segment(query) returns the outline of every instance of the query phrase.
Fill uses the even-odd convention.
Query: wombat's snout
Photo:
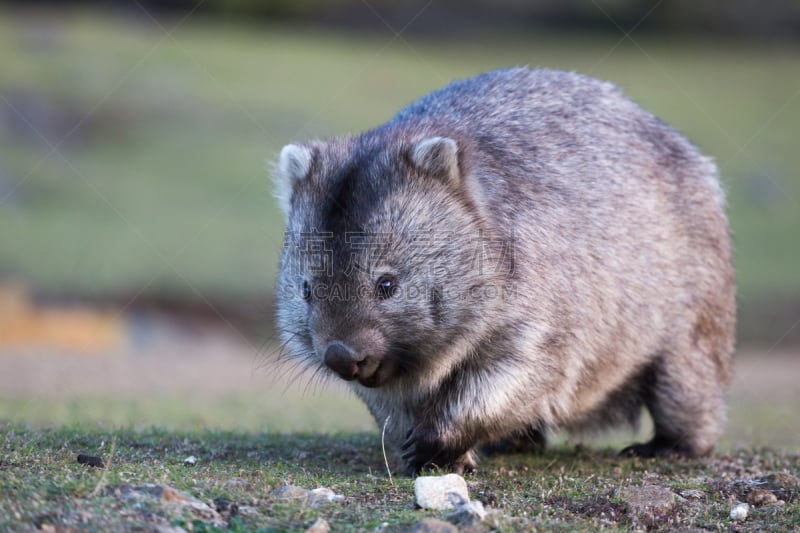
[[[324,355],[324,361],[327,366],[345,380],[350,381],[357,379],[362,382],[367,381],[374,375],[379,365],[378,361],[357,352],[344,343],[337,341],[333,341],[327,348]]]
[[[359,370],[359,364],[363,359],[358,356],[354,351],[344,344],[339,342],[335,342],[330,344],[326,350],[324,357],[324,361],[327,366],[338,374],[344,379],[349,381],[354,379],[358,376]]]

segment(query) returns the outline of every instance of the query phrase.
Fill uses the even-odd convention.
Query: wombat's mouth
[[[376,388],[381,386],[390,380],[394,372],[392,362],[385,359],[378,363],[378,364],[372,372],[368,374],[360,375],[356,378],[359,383],[364,386],[370,388]]]
[[[368,377],[358,378],[357,381],[362,385],[369,388],[376,388],[383,384],[384,380],[379,377],[377,373]]]
[[[396,363],[390,358],[380,355],[361,355],[344,342],[336,341],[327,346],[324,356],[324,364],[342,379],[346,381],[356,381],[367,388],[376,388],[386,383],[395,374],[397,367]]]

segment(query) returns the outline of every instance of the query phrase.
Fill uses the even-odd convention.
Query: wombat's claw
[[[648,443],[639,443],[631,445],[624,448],[618,452],[618,456],[625,457],[653,457],[653,453],[652,446]]]
[[[477,473],[477,466],[465,463],[455,463],[452,469],[452,472],[463,476],[468,475],[472,475]]]
[[[412,477],[417,477],[423,470],[434,470],[444,467],[431,460],[425,460],[419,459],[410,450],[401,456],[406,463],[406,473]],[[477,468],[474,462],[465,456],[449,464],[449,471],[460,475],[473,474],[477,473]]]
[[[417,456],[417,452],[413,435],[413,429],[407,433],[406,438],[400,448],[402,452],[401,458],[406,463],[406,471],[410,476],[415,477],[419,472],[422,465],[420,465]]]
[[[455,461],[453,463],[451,467],[451,471],[460,475],[473,474],[477,473],[477,467],[474,452],[469,451],[465,453]]]
[[[684,456],[692,454],[686,448],[677,443],[663,439],[655,438],[645,443],[639,443],[628,446],[620,451],[618,455],[624,457],[640,457],[647,458],[669,456]]]
[[[471,454],[453,450],[449,448],[432,432],[427,431],[418,425],[408,433],[405,441],[401,446],[402,458],[406,465],[406,470],[410,475],[415,476],[425,469],[448,468],[458,473],[475,472],[475,463]]]
[[[423,469],[436,466],[432,461],[434,454],[428,450],[428,453],[424,453],[417,444],[416,440],[413,436],[409,436],[401,447],[402,454],[401,457],[406,464],[406,469],[410,476],[417,476]]]

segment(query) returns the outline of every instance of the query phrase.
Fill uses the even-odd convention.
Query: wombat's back
[[[661,386],[677,399],[658,404],[664,420],[679,416],[687,404],[705,403],[709,421],[691,423],[707,427],[686,449],[707,450],[717,438],[723,417],[722,388],[708,397],[704,382],[724,384],[730,380],[735,323],[734,280],[724,198],[714,164],[683,136],[627,98],[615,85],[582,75],[542,69],[514,68],[486,73],[445,87],[408,106],[375,133],[397,137],[450,136],[459,142],[461,164],[476,208],[498,236],[515,241],[514,285],[519,296],[516,308],[497,320],[527,325],[515,327],[514,335],[531,360],[530,373],[547,369],[541,385],[551,391],[550,409],[553,425],[581,428],[601,426],[638,416],[639,390],[630,392],[636,399],[625,402],[626,388],[643,373],[663,376]],[[611,390],[623,392],[608,401]],[[654,369],[668,365],[668,373]]]

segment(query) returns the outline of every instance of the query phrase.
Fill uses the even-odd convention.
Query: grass
[[[400,531],[428,516],[447,516],[413,508],[412,480],[395,476],[393,486],[385,473],[379,433],[362,403],[333,386],[304,388],[304,378],[287,389],[285,372],[253,371],[254,361],[236,356],[236,346],[222,344],[217,350],[230,356],[171,354],[163,349],[130,354],[134,367],[86,357],[69,359],[63,354],[30,361],[23,355],[5,354],[0,370],[7,374],[15,368],[12,357],[29,367],[15,378],[40,369],[38,390],[0,398],[0,531],[76,527],[86,531],[145,530],[175,525],[200,531],[302,530],[322,516],[336,531],[372,531],[385,522],[392,526],[387,531]],[[732,531],[791,530],[800,516],[798,493],[777,493],[785,505],[754,507],[745,523],[735,523],[727,516],[735,501],[747,501],[748,482],[775,472],[799,476],[797,390],[793,386],[797,360],[788,353],[782,358],[754,354],[737,359],[738,376],[731,391],[728,429],[714,456],[700,460],[627,460],[616,457],[613,451],[650,434],[648,421],[636,436],[621,432],[583,442],[558,435],[546,455],[514,455],[483,460],[478,474],[468,479],[472,496],[497,511],[489,525],[500,531],[551,530],[578,531],[694,528]],[[239,515],[221,514],[224,524],[215,526],[208,518],[157,497],[129,498],[124,494],[147,483],[172,487],[210,505],[226,501],[240,509]],[[627,490],[652,483],[685,499],[666,509],[651,514],[635,512],[625,496]],[[286,482],[309,490],[323,485],[346,497],[343,503],[311,508],[276,498],[272,493]],[[110,465],[102,472],[76,463],[78,453],[101,456]],[[147,382],[146,376],[161,372],[169,376],[166,386]],[[193,468],[182,463],[191,454],[199,460]]]
[[[794,144],[800,119],[800,66],[795,45],[774,46],[635,35],[636,45],[612,35],[488,35],[469,40],[393,39],[379,35],[355,37],[275,25],[241,26],[193,17],[169,37],[150,19],[107,16],[78,11],[51,15],[6,11],[0,13],[0,61],[3,65],[0,140],[0,206],[0,273],[20,278],[44,292],[105,294],[163,292],[187,295],[271,293],[283,224],[272,200],[264,162],[289,140],[359,131],[384,121],[403,105],[450,80],[505,65],[526,64],[581,71],[617,82],[636,100],[683,131],[718,161],[730,198],[740,292],[744,303],[779,295],[800,295],[800,254],[794,240],[800,227],[800,156]],[[170,30],[178,20],[165,19],[160,24]]]
[[[227,430],[272,431],[288,432],[301,431],[363,431],[373,429],[374,424],[363,404],[351,395],[326,391],[311,396],[303,395],[294,390],[286,394],[247,391],[205,396],[201,393],[180,395],[172,394],[82,395],[77,392],[69,398],[50,398],[34,397],[0,398],[0,420],[30,423],[37,427],[99,423],[116,427],[121,426],[145,427],[152,424],[185,431],[200,428],[211,428]]]
[[[0,424],[0,530],[24,530],[75,527],[88,531],[153,529],[157,526],[179,526],[197,531],[301,531],[322,516],[335,531],[371,531],[388,522],[387,531],[400,531],[430,515],[446,519],[447,513],[414,509],[412,479],[397,476],[391,483],[384,470],[378,435],[360,433],[320,435],[209,431],[192,432],[75,427],[35,430],[18,424]],[[786,504],[752,508],[746,521],[736,524],[728,516],[733,501],[746,499],[745,481],[771,473],[796,473],[800,470],[800,455],[766,449],[717,455],[703,460],[669,459],[647,460],[617,458],[612,452],[560,448],[539,456],[513,455],[483,461],[479,474],[468,478],[471,496],[495,510],[488,524],[498,531],[549,530],[592,531],[601,528],[612,531],[630,531],[638,528],[667,529],[682,527],[744,531],[793,529],[800,519],[800,503],[795,486],[776,491]],[[130,487],[148,483],[170,486],[214,507],[238,509],[238,514],[222,513],[225,523],[216,527],[191,510],[155,498],[127,499],[121,496]],[[661,512],[638,514],[626,503],[624,488],[655,484],[682,496],[676,504]],[[346,497],[344,502],[314,508],[275,498],[273,491],[287,483],[309,489],[325,486]],[[79,452],[104,457],[106,469],[90,468],[75,462]],[[184,459],[193,454],[198,460],[196,466],[184,466]]]
[[[47,349],[10,351],[0,350],[0,421],[43,427],[65,425],[143,428],[154,425],[182,431],[206,429],[254,432],[359,432],[379,430],[365,406],[334,377],[324,378],[272,360],[267,347],[260,354],[223,330],[215,332],[194,330],[179,344],[164,332],[140,348],[79,355]],[[795,385],[800,366],[796,352],[786,351],[767,355],[763,352],[739,352],[735,359],[735,378],[728,395],[729,410],[725,433],[719,445],[722,450],[766,446],[796,448],[800,418],[797,408],[800,392]],[[593,446],[620,447],[649,436],[651,429],[647,416],[637,435],[625,431],[585,441]],[[583,441],[561,438],[557,442],[573,445]]]
[[[468,40],[392,39],[393,35],[355,36],[272,25],[245,27],[193,17],[168,38],[153,21],[78,11],[49,13],[0,10],[0,276],[21,279],[42,294],[125,295],[168,293],[195,299],[218,295],[270,297],[283,225],[272,198],[264,162],[289,140],[359,131],[386,120],[396,109],[450,80],[500,66],[526,64],[581,71],[620,83],[634,99],[680,129],[718,161],[729,196],[742,304],[800,297],[800,172],[800,152],[796,148],[800,109],[798,46],[669,39],[633,34],[636,44],[606,35],[488,35]],[[363,433],[364,407],[327,398],[298,411],[251,391],[210,399],[199,393],[143,400],[119,394],[100,398],[2,398],[0,430],[0,531],[75,527],[95,531],[176,526],[207,532],[215,527],[184,508],[167,505],[158,499],[123,500],[122,485],[167,484],[209,503],[222,497],[245,511],[224,520],[230,530],[302,530],[322,515],[337,530],[373,530],[385,522],[397,531],[431,514],[412,507],[411,479],[387,479],[376,432]],[[488,460],[471,482],[471,494],[499,511],[494,526],[500,530],[633,530],[641,527],[787,531],[800,523],[797,495],[788,496],[784,507],[755,507],[745,523],[733,524],[727,516],[733,501],[746,497],[734,482],[772,472],[800,473],[798,454],[773,449],[726,450],[706,460],[620,460],[609,451],[578,449],[563,444],[544,456],[513,456]],[[696,488],[702,498],[683,501],[645,525],[628,508],[619,489],[653,482],[676,492]],[[779,426],[781,443],[796,440],[796,409],[755,409],[733,402],[732,422],[772,436]],[[271,491],[287,482],[309,488],[324,485],[347,497],[345,503],[314,509],[276,500]],[[103,471],[76,464],[76,453],[102,455],[110,465]],[[190,453],[200,460],[194,468],[182,465]],[[148,429],[147,421],[163,424],[170,429]],[[160,21],[169,30],[177,20]]]

